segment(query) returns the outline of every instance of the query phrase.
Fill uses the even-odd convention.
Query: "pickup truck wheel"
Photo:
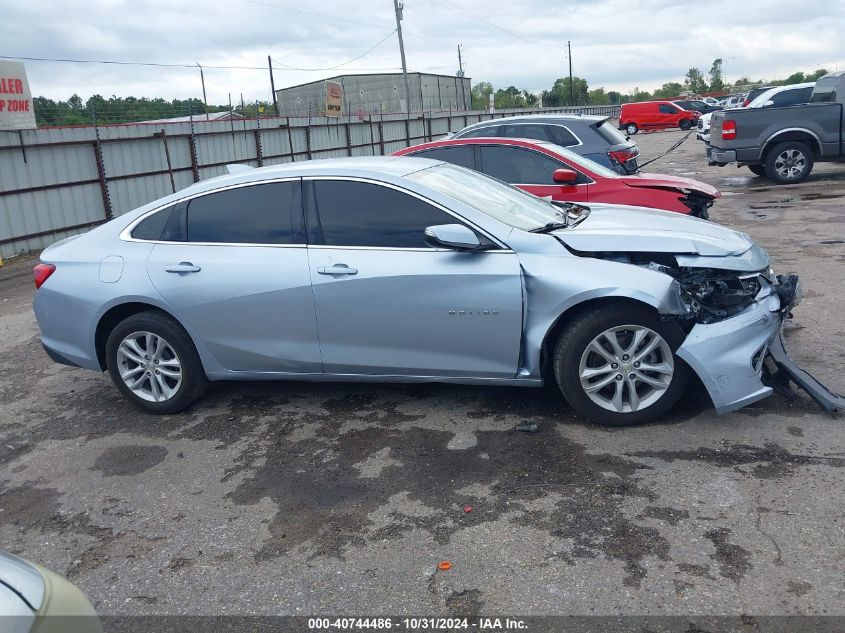
[[[682,119],[679,123],[680,130],[687,131],[693,126],[690,120],[688,119]]]
[[[630,135],[634,135],[638,133],[639,129],[636,123],[628,123],[625,127],[626,134]]]
[[[761,164],[762,165],[747,165],[750,171],[756,175],[762,177],[766,177],[766,173],[765,166]]]
[[[666,413],[681,397],[688,383],[689,371],[684,362],[675,356],[675,352],[685,339],[684,332],[677,323],[662,321],[648,308],[616,303],[587,310],[576,317],[561,334],[555,347],[554,366],[556,379],[565,398],[578,413],[601,425],[624,426],[650,422]]]
[[[814,164],[813,153],[806,144],[795,141],[788,141],[779,144],[769,151],[764,164],[767,177],[779,184],[794,184],[803,181],[810,173]]]

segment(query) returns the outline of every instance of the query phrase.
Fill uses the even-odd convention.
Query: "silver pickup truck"
[[[845,71],[827,74],[818,80],[808,104],[793,106],[727,110],[712,114],[710,134],[710,145],[707,149],[709,165],[723,166],[732,163],[746,166],[758,176],[765,176],[778,184],[792,184],[804,180],[810,173],[816,161],[845,161],[845,110]]]

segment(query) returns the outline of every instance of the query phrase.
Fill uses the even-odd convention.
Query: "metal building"
[[[385,74],[358,74],[342,75],[278,90],[277,94],[280,116],[320,116],[326,113],[327,82],[336,82],[342,86],[342,115],[390,113],[406,113],[404,80],[401,72]],[[410,113],[471,110],[471,78],[465,77],[409,72],[408,77],[410,96]]]

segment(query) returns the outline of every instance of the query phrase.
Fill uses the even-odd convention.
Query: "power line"
[[[389,25],[385,24],[379,25],[336,16],[328,15],[289,7],[259,0],[242,0],[245,2],[291,12],[300,14],[313,16],[322,18],[350,23],[375,28],[389,28]]]
[[[397,32],[397,29],[394,29],[381,40],[365,51],[356,57],[337,65],[324,68],[299,68],[287,65],[274,59],[273,61],[289,70],[308,71],[316,71],[335,70],[364,57],[389,39],[393,34]]]
[[[107,60],[88,60],[64,58],[49,58],[0,55],[0,59],[20,60],[44,62],[83,63],[97,64],[120,65],[142,66],[153,67],[169,67],[188,68],[195,69],[198,64],[186,64],[143,62],[138,62]],[[238,66],[226,66],[202,65],[202,68],[209,69],[229,69],[252,70],[266,70],[266,67]]]
[[[47,58],[16,56],[10,56],[0,55],[0,59],[46,62],[76,63],[91,64],[124,65],[134,66],[157,67],[185,68],[195,70],[198,64],[155,63],[153,62],[133,62],[109,60],[86,60],[62,58]],[[205,65],[200,66],[205,69],[258,70],[266,71],[268,67],[264,66],[253,67],[251,66],[233,66]],[[384,68],[356,68],[347,70],[366,71],[395,70],[399,67],[386,67]],[[325,70],[323,69],[305,69],[289,67],[274,60],[288,70],[301,70],[305,71],[314,70]],[[351,60],[341,65],[343,65],[355,60]]]
[[[524,40],[525,38],[501,27],[480,16],[469,11],[457,5],[450,0],[435,0],[439,2],[444,2],[453,8],[496,29],[517,39]]]

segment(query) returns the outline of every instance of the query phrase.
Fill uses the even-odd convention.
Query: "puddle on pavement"
[[[730,177],[722,180],[719,184],[726,186],[746,186],[754,179],[751,177]]]

